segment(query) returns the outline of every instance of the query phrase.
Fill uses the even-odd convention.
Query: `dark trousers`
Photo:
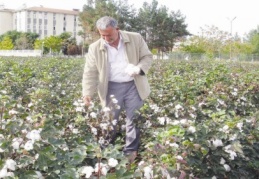
[[[140,140],[140,132],[138,128],[135,125],[133,120],[136,118],[136,111],[140,109],[143,105],[143,101],[140,97],[136,88],[134,81],[130,81],[130,82],[119,83],[115,82],[109,82],[108,89],[107,100],[107,104],[109,104],[111,99],[110,100],[110,95],[114,95],[118,102],[117,104],[120,106],[120,109],[115,109],[113,110],[114,114],[114,119],[118,120],[122,109],[124,109],[126,113],[126,142],[123,150],[125,153],[133,151],[137,151],[139,146]],[[116,131],[114,131],[113,140],[116,138]]]

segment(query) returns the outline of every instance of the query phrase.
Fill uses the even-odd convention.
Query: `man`
[[[107,106],[110,101],[110,96],[112,95],[117,99],[120,109],[114,109],[114,119],[118,119],[122,109],[125,109],[126,115],[126,143],[124,149],[124,154],[133,156],[133,161],[136,156],[140,141],[140,136],[139,131],[135,126],[133,122],[136,110],[140,109],[143,104],[143,100],[149,96],[150,92],[150,87],[146,75],[153,61],[151,52],[140,34],[132,32],[123,31],[119,30],[117,21],[111,17],[105,16],[96,21],[96,26],[100,34],[101,38],[90,45],[86,59],[84,70],[82,83],[83,93],[83,99],[86,106],[89,106],[93,95],[95,94],[96,88],[103,107]]]

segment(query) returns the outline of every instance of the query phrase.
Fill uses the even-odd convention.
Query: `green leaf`
[[[79,179],[80,177],[76,170],[76,168],[67,168],[63,171],[65,172],[60,176],[60,179]]]

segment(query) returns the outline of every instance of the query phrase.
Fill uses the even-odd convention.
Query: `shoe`
[[[125,153],[126,158],[127,157],[130,164],[134,162],[134,161],[137,156],[137,151],[131,151],[133,152],[129,152]]]

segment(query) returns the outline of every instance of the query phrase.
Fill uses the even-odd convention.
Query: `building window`
[[[36,19],[36,12],[33,12],[33,18]]]
[[[75,27],[77,23],[77,19],[75,15],[74,17],[74,27]]]
[[[64,27],[63,29],[65,32],[64,28],[65,30],[66,24],[66,15],[64,15],[64,20],[63,25]]]
[[[39,16],[38,17],[39,19],[43,19],[43,17],[42,12],[39,12]]]
[[[14,24],[15,22],[16,31],[17,29],[17,18],[16,18]]]
[[[66,28],[64,26],[63,31],[66,32]]]
[[[27,32],[31,32],[30,25],[29,23],[27,26]]]
[[[31,24],[31,18],[27,18],[27,24]]]
[[[44,14],[44,18],[46,21],[47,17],[47,12],[45,12]]]

